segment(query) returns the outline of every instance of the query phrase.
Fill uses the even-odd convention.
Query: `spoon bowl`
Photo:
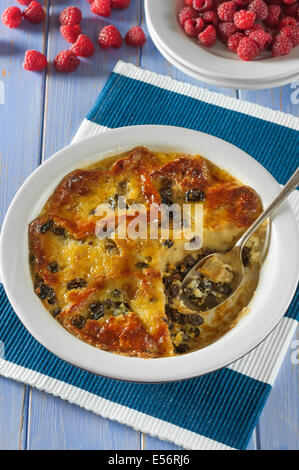
[[[282,203],[288,196],[299,184],[299,167],[295,172],[267,209],[262,212],[262,213],[246,231],[230,251],[213,253],[205,257],[196,264],[187,274],[183,280],[181,288],[181,298],[186,307],[196,312],[207,312],[222,304],[227,301],[240,285],[244,276],[244,265],[242,259],[242,254],[244,246],[251,236],[261,225]],[[187,294],[188,286],[192,280],[201,279],[203,273],[207,282],[214,282],[205,269],[206,264],[209,263],[210,272],[214,275],[218,269],[218,278],[220,269],[225,274],[225,269],[231,271],[231,277],[228,284],[224,281],[228,286],[221,297],[219,297],[219,302],[213,297],[212,305],[208,303],[208,298],[200,305],[192,302]],[[198,299],[200,300],[203,294],[200,290]]]
[[[181,288],[182,292],[181,297],[186,307],[199,312],[205,312],[211,309],[210,307],[203,308],[191,301],[186,292],[186,288],[191,281],[196,278],[201,279],[201,270],[208,261],[218,265],[229,266],[232,274],[232,279],[229,284],[231,289],[228,296],[222,301],[212,307],[213,308],[223,303],[237,290],[241,283],[244,276],[244,265],[242,259],[240,247],[236,245],[233,249],[226,252],[215,252],[205,257],[196,264],[188,273],[183,280]]]

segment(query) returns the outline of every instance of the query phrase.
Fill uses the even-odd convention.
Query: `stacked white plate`
[[[272,58],[267,51],[255,61],[247,62],[242,61],[237,55],[231,52],[219,41],[212,47],[201,46],[198,41],[187,36],[181,27],[177,19],[179,11],[184,5],[184,0],[145,0],[146,19],[149,32],[154,43],[163,56],[173,65],[185,73],[199,80],[218,86],[235,88],[258,89],[271,88],[287,84],[299,78],[299,46],[295,47],[289,55]]]

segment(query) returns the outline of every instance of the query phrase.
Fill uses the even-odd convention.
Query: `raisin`
[[[187,202],[196,202],[201,201],[201,202],[205,201],[205,193],[199,189],[192,189],[185,193],[185,198]]]
[[[30,254],[29,259],[30,263],[34,263],[35,261],[35,256],[32,254]]]
[[[164,185],[160,188],[159,194],[160,193],[162,203],[163,203],[169,206],[173,204],[172,198],[173,194],[170,180],[163,180],[162,184]]]
[[[215,290],[216,290],[220,293],[227,295],[230,295],[233,291],[233,289],[231,287],[228,283],[217,283],[215,286]]]
[[[43,300],[47,299],[51,291],[49,287],[45,284],[44,283],[40,283],[36,288],[37,292],[36,292],[39,298]]]
[[[163,246],[167,248],[171,248],[174,244],[175,243],[171,240],[165,240],[162,244]]]
[[[203,318],[199,315],[193,314],[189,314],[191,315],[185,315],[185,319],[186,323],[191,324],[193,326],[200,326],[203,322]]]
[[[201,308],[203,309],[201,310],[208,310],[213,308],[217,306],[219,303],[213,294],[209,294],[206,298],[204,303]]]
[[[192,256],[190,255],[189,255],[184,258],[183,263],[188,270],[190,270],[196,263],[196,262]]]
[[[170,285],[168,292],[170,297],[177,297],[179,295],[180,291],[180,285],[176,284],[178,283],[174,283]]]
[[[60,226],[56,227],[53,227],[52,232],[57,236],[63,236],[64,238],[65,234],[65,229],[63,227],[59,227]]]
[[[54,223],[52,219],[51,219],[46,222],[46,223],[42,225],[40,229],[40,233],[45,233],[50,230],[53,226]]]
[[[148,268],[149,266],[147,263],[143,262],[139,262],[134,265],[138,268]]]
[[[76,289],[86,287],[87,285],[87,283],[85,279],[81,278],[75,278],[67,284],[68,291],[69,290]]]
[[[190,333],[194,334],[195,338],[197,338],[200,334],[200,329],[195,327],[191,327],[189,330]]]
[[[91,304],[89,308],[90,312],[89,318],[92,319],[97,320],[103,316],[105,312],[104,306],[102,303],[98,302]]]
[[[61,311],[60,308],[57,308],[51,312],[54,318],[55,317],[59,315]]]
[[[72,325],[79,329],[82,329],[86,322],[85,317],[84,317],[80,315],[77,315],[73,317],[71,321]]]
[[[51,305],[55,304],[57,300],[56,294],[54,290],[50,287],[49,288],[48,303]]]
[[[53,273],[57,273],[59,269],[58,264],[57,262],[52,262],[48,265],[48,269]]]
[[[242,261],[245,267],[249,266],[250,264],[250,253],[251,249],[248,247],[244,247],[242,253]]]
[[[173,309],[168,307],[167,309],[167,313],[172,321],[180,324],[184,324],[185,322],[185,320],[184,315]]]
[[[187,344],[183,343],[175,347],[176,351],[176,353],[180,354],[187,353],[185,352],[189,351],[189,346]]]

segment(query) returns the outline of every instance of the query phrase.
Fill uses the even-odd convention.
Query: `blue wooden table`
[[[131,25],[140,24],[146,29],[142,0],[132,0],[129,10],[119,11],[115,10],[108,20],[93,15],[86,0],[44,0],[47,11],[47,21],[40,25],[32,25],[24,21],[19,29],[11,30],[0,24],[0,223],[9,204],[20,185],[39,163],[70,142],[81,122],[98,95],[118,59],[122,59],[156,72],[212,90],[299,116],[299,82],[280,88],[258,91],[252,91],[217,88],[191,79],[170,65],[159,53],[149,38],[142,51],[125,46],[118,50],[101,51],[98,46],[94,58],[84,60],[76,72],[68,76],[56,73],[50,64],[47,73],[31,73],[23,70],[22,63],[25,49],[34,49],[45,52],[51,61],[61,49],[67,49],[67,44],[59,34],[58,14],[66,6],[73,3],[82,9],[84,17],[82,24],[83,30],[95,40],[98,30],[108,23],[116,24],[124,35]],[[122,425],[102,418],[59,399],[18,383],[0,377],[0,449],[176,449],[176,446],[142,434]],[[248,449],[299,449],[298,425],[299,421],[298,378],[298,366],[292,364],[291,355],[296,345],[295,341],[286,356],[278,378],[249,445]],[[1,12],[8,6],[17,3],[0,0]]]

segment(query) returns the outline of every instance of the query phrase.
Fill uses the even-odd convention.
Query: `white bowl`
[[[212,85],[230,88],[247,89],[251,88],[257,90],[262,89],[269,88],[268,84],[262,81],[255,80],[254,83],[250,82],[243,82],[239,80],[219,78],[205,75],[197,71],[190,69],[183,64],[179,62],[166,51],[160,43],[154,32],[148,23],[148,30],[153,41],[155,45],[162,55],[175,67],[180,70],[184,73],[200,81],[208,83]],[[276,87],[285,85],[293,81],[295,81],[298,76],[298,72],[293,76],[289,76],[285,78],[281,78],[276,80],[272,80],[271,87]]]
[[[146,21],[151,35],[156,39],[167,54],[167,58],[171,57],[179,64],[184,65],[186,74],[190,70],[199,74],[202,80],[220,86],[228,86],[240,88],[254,89],[259,88],[270,88],[290,82],[299,77],[299,47],[295,47],[289,55],[272,58],[265,54],[254,61],[246,62],[239,59],[236,54],[230,51],[219,41],[212,47],[207,48],[200,45],[196,39],[192,39],[186,35],[178,22],[177,14],[184,5],[184,0],[149,0],[145,0]]]
[[[117,129],[85,139],[60,151],[35,170],[22,186],[15,197],[7,213],[2,230],[0,244],[0,274],[7,294],[13,308],[25,326],[38,341],[59,357],[77,366],[98,374],[124,380],[144,382],[154,382],[171,381],[189,378],[210,372],[233,362],[257,346],[272,330],[284,314],[292,298],[296,287],[299,269],[298,234],[296,223],[290,205],[286,202],[273,218],[272,231],[268,255],[263,267],[257,291],[249,307],[251,312],[238,323],[236,327],[213,344],[203,349],[186,355],[168,358],[152,359],[131,358],[106,352],[86,344],[70,334],[49,314],[33,291],[28,259],[28,225],[38,214],[48,198],[64,175],[76,168],[84,166],[107,156],[128,150],[138,145],[144,145],[153,150],[174,150],[191,154],[200,153],[214,163],[230,172],[243,182],[255,188],[265,207],[279,191],[280,186],[268,172],[255,160],[234,146],[219,139],[202,133],[181,128],[162,126],[136,126]]]

